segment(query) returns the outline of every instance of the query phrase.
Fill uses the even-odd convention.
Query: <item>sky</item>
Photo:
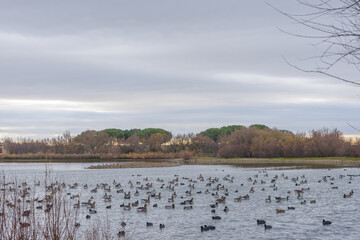
[[[307,11],[294,0],[251,1],[247,0],[151,0],[113,0],[107,1],[89,0],[67,1],[0,1],[0,137],[26,137],[38,139],[56,136],[68,130],[74,135],[89,129],[98,130],[109,128],[129,129],[154,127],[167,129],[175,135],[188,132],[198,133],[208,128],[234,124],[247,126],[257,123],[280,129],[285,129],[295,132],[308,132],[313,129],[328,128],[337,128],[345,134],[359,134],[349,124],[360,127],[360,93],[358,88],[324,76],[302,72],[289,65],[284,59],[298,66],[311,69],[316,62],[308,57],[318,56],[321,49],[314,39],[300,38],[284,32],[307,35],[310,31],[273,9],[269,4],[290,13]],[[338,75],[356,78],[359,73],[345,64],[334,70]]]

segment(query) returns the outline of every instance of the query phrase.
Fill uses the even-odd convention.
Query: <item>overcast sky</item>
[[[88,129],[122,128],[120,129],[159,127],[178,133],[199,132],[207,128],[235,124],[248,125],[260,123],[273,127],[295,131],[307,131],[324,127],[337,128],[347,134],[357,134],[347,123],[360,126],[359,89],[321,75],[305,74],[289,66],[283,58],[305,67],[311,66],[310,62],[301,59],[318,55],[310,39],[298,38],[282,32],[306,33],[306,29],[299,26],[267,5],[265,1],[233,0],[156,0],[100,1],[96,0],[70,1],[10,1],[0,1],[0,137],[26,136],[34,138],[51,137],[66,131],[76,134]],[[295,13],[303,11],[294,0],[268,0],[268,2],[283,10]],[[359,73],[344,66],[338,73],[355,78]]]

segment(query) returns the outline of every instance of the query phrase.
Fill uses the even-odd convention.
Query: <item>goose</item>
[[[239,198],[234,198],[234,202],[241,202],[242,196],[237,197]]]
[[[139,207],[137,208],[137,212],[147,212],[147,204],[145,204],[144,207]]]
[[[130,199],[131,198],[131,194],[130,191],[126,194],[125,192],[124,195],[124,199]]]
[[[142,199],[141,201],[144,203],[150,203],[150,197],[149,195],[147,199]]]
[[[161,193],[157,194],[159,195],[155,195],[155,199],[161,199]]]
[[[123,205],[123,210],[131,210],[131,207],[129,202],[128,205]]]

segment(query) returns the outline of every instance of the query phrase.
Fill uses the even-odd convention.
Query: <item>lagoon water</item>
[[[67,189],[72,195],[81,194],[81,202],[88,200],[91,195],[95,197],[97,214],[91,215],[90,221],[84,217],[89,213],[86,207],[80,208],[80,230],[97,223],[97,220],[109,220],[112,232],[117,233],[121,228],[120,224],[123,219],[126,223],[126,239],[359,239],[360,233],[359,221],[360,209],[360,177],[354,177],[350,180],[350,175],[360,175],[360,168],[312,169],[285,168],[281,169],[272,167],[246,168],[235,166],[212,165],[208,166],[184,166],[164,168],[126,169],[108,169],[90,170],[85,168],[92,164],[84,163],[64,163],[50,165],[54,177],[69,184],[79,183],[78,189]],[[136,185],[137,181],[146,184],[145,177],[149,178],[148,182],[152,182],[155,190],[162,193],[162,200],[152,199],[147,213],[138,213],[134,207],[129,211],[125,211],[118,205],[146,198],[146,190],[139,190],[141,196],[125,200],[123,193],[117,193],[112,184],[114,180],[122,185],[125,192],[130,191],[134,194],[135,188],[131,189],[127,181],[131,180]],[[28,164],[7,164],[0,164],[0,173],[20,181],[27,180],[29,184],[35,179],[41,179],[45,169],[45,164],[32,163]],[[210,187],[206,187],[208,177],[220,177],[219,183],[228,188],[229,195],[225,204],[219,204],[216,209],[216,214],[211,213],[210,205],[217,199],[212,195],[214,184]],[[165,184],[169,186],[169,181],[173,180],[175,175],[179,175],[179,185],[174,187],[177,194],[175,201],[175,209],[165,209],[172,192],[160,187],[162,183],[156,181],[157,178],[163,179]],[[111,203],[104,203],[103,199],[104,191],[100,188],[96,194],[89,191],[99,183],[107,183],[112,186],[113,199]],[[189,188],[189,182],[181,177],[189,178],[197,181],[191,197],[184,194]],[[185,210],[179,203],[194,197],[193,210]],[[204,232],[200,232],[200,225],[215,225],[217,230]],[[290,178],[299,177],[299,183],[303,174],[308,183],[297,186]],[[263,225],[257,225],[256,219],[263,219],[274,228],[265,230]],[[303,199],[298,199],[294,189],[311,188],[303,193]],[[250,200],[244,200],[240,202],[234,202],[234,197],[250,194]],[[289,196],[289,200],[277,203],[273,197],[282,197]],[[276,181],[277,191],[272,186],[271,181],[276,174],[280,177]],[[322,182],[322,176],[328,176],[335,177],[333,181]],[[227,174],[234,178],[233,183],[223,179]],[[323,226],[322,219],[333,221],[331,225]],[[348,194],[352,189],[355,193],[349,198],[343,198],[343,194]],[[272,196],[273,201],[269,203],[264,202],[268,195]],[[211,220],[214,215],[222,216],[222,220]],[[276,209],[286,209],[285,213],[276,214]],[[254,184],[247,178],[255,179],[256,173],[258,183]],[[154,222],[154,227],[146,227],[146,222]],[[205,178],[203,182],[196,178],[201,174]],[[164,223],[166,227],[160,231],[159,223]],[[90,189],[83,189],[83,184],[88,184]],[[224,206],[228,206],[229,212],[223,212]],[[255,193],[249,193],[251,186],[255,189]],[[290,206],[294,206],[296,210],[286,210]],[[219,190],[219,195],[223,196],[225,191]],[[316,204],[310,204],[310,200],[316,200]],[[111,209],[105,209],[108,204],[112,205]],[[210,193],[205,195],[205,189],[209,189]],[[159,204],[157,208],[152,208],[155,203]],[[261,178],[267,184],[260,184]],[[307,204],[299,204],[306,199]],[[280,176],[288,176],[287,180]],[[332,189],[335,185],[339,189]],[[265,187],[265,191],[260,190]]]

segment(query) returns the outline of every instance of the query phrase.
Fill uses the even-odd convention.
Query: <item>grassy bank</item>
[[[267,166],[319,166],[340,167],[345,166],[360,167],[360,158],[352,158],[346,157],[342,158],[338,157],[329,157],[307,158],[220,158],[198,157],[200,158],[193,159],[186,161],[186,164],[203,165],[240,165],[247,166],[245,165],[254,166],[260,165]]]

